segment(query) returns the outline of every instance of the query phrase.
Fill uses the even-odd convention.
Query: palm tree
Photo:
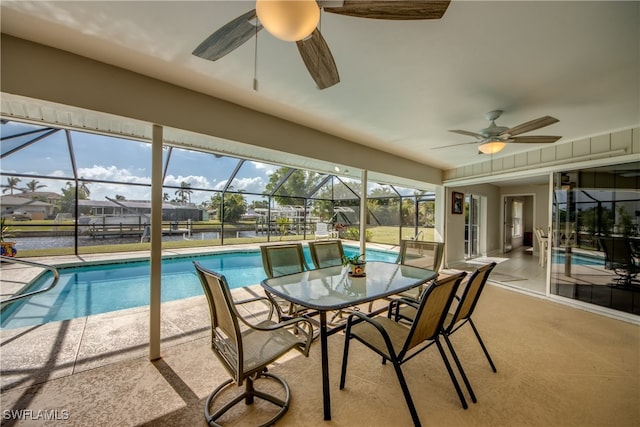
[[[32,193],[41,188],[47,187],[47,185],[41,184],[38,183],[40,182],[36,180],[32,180],[26,184],[25,190],[27,190]]]
[[[14,193],[14,189],[18,189],[18,184],[21,180],[20,178],[14,177],[7,177],[7,183],[6,185],[2,185],[2,187],[6,187],[3,189],[3,193],[5,193],[10,190],[10,194],[13,195]]]
[[[80,180],[80,184],[78,188],[78,192],[81,193],[79,196],[80,199],[88,199],[90,195],[90,191],[83,177],[81,177]],[[81,196],[84,195],[84,197]]]
[[[178,197],[180,202],[184,204],[188,199],[189,203],[191,202],[190,197],[193,192],[194,191],[190,189],[191,185],[190,183],[184,181],[180,183],[180,187],[175,193]]]

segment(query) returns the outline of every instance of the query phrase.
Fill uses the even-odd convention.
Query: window
[[[523,202],[519,201],[513,201],[512,210],[513,237],[523,237]]]

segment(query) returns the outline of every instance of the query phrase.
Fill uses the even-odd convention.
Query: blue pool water
[[[0,314],[0,325],[4,328],[12,328],[38,325],[50,322],[64,320],[96,314],[149,305],[150,265],[148,261],[136,261],[77,267],[63,268],[59,269],[60,277],[59,282],[53,290],[26,299],[3,308]],[[193,265],[195,259],[207,268],[225,275],[230,287],[236,288],[259,284],[265,277],[259,250],[220,253],[205,255],[164,259],[162,263],[162,301],[164,302],[202,295],[202,289]],[[367,260],[395,261],[397,253],[373,250],[367,250]],[[52,275],[48,274],[32,285],[31,290],[44,288],[51,283]],[[344,246],[345,254],[349,256],[357,254],[357,248]],[[308,265],[313,266],[306,245],[304,249]]]
[[[571,256],[571,263],[574,265],[597,265],[601,266],[604,265],[604,259],[580,254],[573,253]],[[555,252],[552,257],[554,264],[565,264],[565,252]]]

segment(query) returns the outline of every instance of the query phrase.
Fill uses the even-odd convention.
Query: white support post
[[[361,192],[360,219],[360,253],[364,254],[366,250],[366,224],[368,215],[367,212],[367,192],[368,182],[367,184],[368,177],[367,170],[362,170],[361,177],[361,184],[362,188]],[[366,261],[366,255],[365,258]]]
[[[161,268],[162,234],[162,204],[163,200],[162,187],[162,158],[163,128],[154,124],[152,135],[152,167],[151,212],[151,225],[150,242],[151,246],[150,267],[150,303],[149,356],[150,360],[155,360],[161,358],[160,349],[160,342],[161,334],[160,330],[161,318]]]

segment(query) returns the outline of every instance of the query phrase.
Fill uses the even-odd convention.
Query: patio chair
[[[326,241],[311,241],[308,243],[310,252],[310,255],[315,268],[322,268],[332,266],[338,266],[343,264],[344,251],[341,240],[328,240]]]
[[[301,243],[293,243],[289,244],[284,244],[264,245],[260,247],[263,265],[263,267],[268,278],[278,277],[283,275],[297,273],[309,270],[304,257],[303,248]],[[284,316],[285,312],[289,316],[294,316],[306,310],[307,309],[283,300],[266,292],[267,297],[273,301],[280,316]]]
[[[640,264],[639,260],[635,258],[633,249],[629,238],[621,237],[599,237],[600,245],[605,254],[605,269],[609,270],[613,270],[618,277],[614,279],[615,285],[626,287],[634,285],[640,285],[640,281],[636,277],[640,270]]]
[[[453,312],[447,315],[444,326],[443,333],[449,337],[468,322],[471,326],[493,371],[497,372],[494,364],[471,318],[481,294],[491,273],[498,263],[492,262],[478,268],[469,275],[464,286],[461,296],[455,296]],[[392,316],[394,316],[395,320],[404,319],[412,321],[416,312],[416,302],[406,301],[398,301],[392,308]]]
[[[450,340],[450,336],[463,326],[468,323],[471,327],[490,365],[493,372],[497,372],[496,368],[476,327],[471,318],[481,294],[484,288],[490,274],[497,264],[493,262],[484,265],[476,269],[468,278],[461,296],[455,296],[452,313],[448,313],[442,330],[442,334],[465,384],[474,404],[477,400],[466,374]],[[400,301],[395,301],[390,308],[390,314],[397,321],[401,319],[407,319],[412,321],[416,314],[417,310],[417,305],[411,301],[403,301],[407,304],[404,304]]]
[[[329,240],[325,241],[311,241],[308,243],[310,252],[310,255],[315,268],[321,268],[335,266],[339,266],[343,265],[344,251],[341,240]],[[333,323],[336,319],[338,317],[342,318],[342,316],[345,312],[349,312],[359,309],[355,306],[353,309],[337,310],[330,319],[330,323]]]
[[[539,265],[543,267],[545,266],[547,256],[548,248],[548,238],[544,234],[542,228],[536,227],[535,231],[536,239],[538,243],[539,251]]]
[[[253,298],[241,301],[234,301],[224,276],[206,269],[197,262],[193,262],[208,302],[211,322],[211,346],[212,350],[232,378],[219,385],[206,399],[204,414],[209,426],[218,426],[217,420],[243,400],[248,405],[253,404],[256,397],[272,403],[280,409],[264,425],[270,425],[283,416],[290,404],[290,389],[285,380],[274,374],[267,372],[267,366],[294,348],[307,356],[311,345],[312,329],[311,323],[302,317],[278,323],[272,321],[273,307],[268,299],[264,297]],[[238,312],[236,306],[251,303],[259,303],[259,301],[269,304],[268,318],[256,324],[249,323]],[[211,414],[211,408],[214,401],[221,396],[226,387],[235,382],[238,387],[245,383],[245,391],[231,399],[219,409]],[[280,384],[285,394],[284,398],[254,389],[254,382],[265,378],[273,380]],[[288,328],[296,327],[300,331],[305,330],[305,334],[294,335]]]
[[[315,227],[314,238],[316,240],[323,238],[329,239],[330,238],[330,234],[328,224],[323,222],[318,222]]]
[[[439,272],[442,262],[444,253],[444,242],[408,240],[402,240],[400,250],[396,262],[405,265],[410,265]],[[408,297],[417,300],[423,291],[424,287],[423,285],[400,294],[403,297]]]
[[[437,281],[426,289],[418,305],[415,318],[409,327],[384,316],[369,317],[362,313],[354,312],[348,318],[345,333],[345,340],[340,383],[340,389],[344,389],[345,384],[350,340],[356,339],[381,356],[383,365],[388,360],[392,362],[415,426],[421,426],[420,421],[401,368],[402,365],[432,345],[436,344],[463,407],[468,407],[457,380],[440,341],[441,331],[449,308],[459,285],[466,273],[461,272]]]

